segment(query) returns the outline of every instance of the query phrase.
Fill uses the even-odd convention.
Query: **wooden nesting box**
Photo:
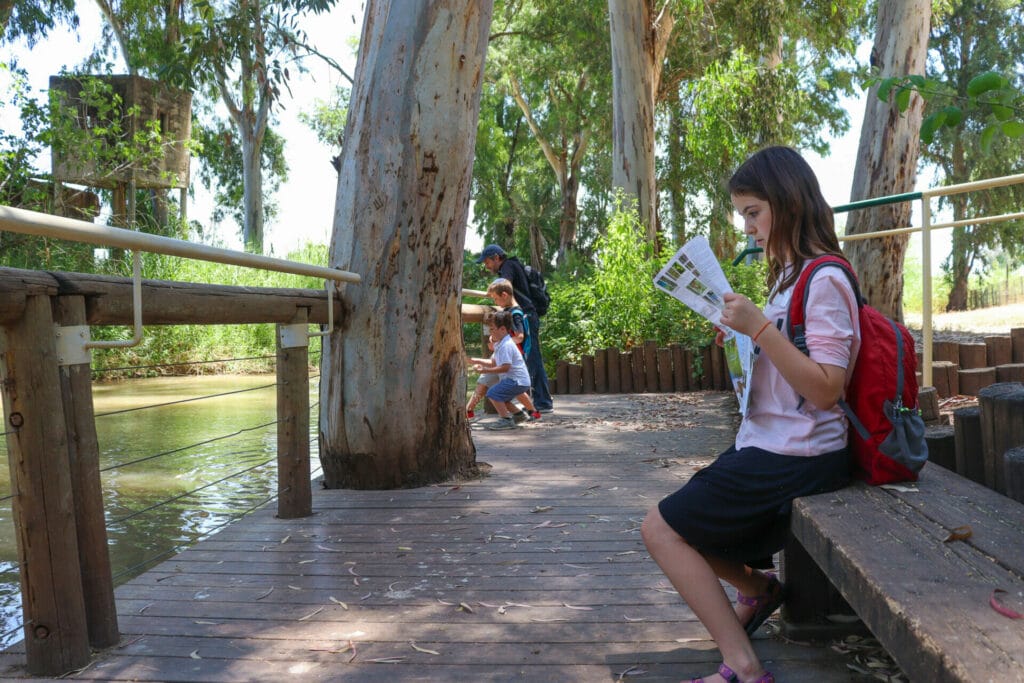
[[[50,76],[51,97],[61,98],[65,106],[75,106],[77,125],[86,132],[103,127],[115,116],[120,116],[122,129],[128,136],[145,129],[150,121],[157,121],[163,142],[164,155],[154,161],[119,166],[115,169],[97,167],[96,160],[87,156],[80,158],[65,150],[53,149],[52,166],[54,180],[110,189],[133,182],[136,188],[184,188],[188,187],[190,154],[187,143],[191,135],[191,93],[171,87],[158,81],[132,75],[91,75],[79,77]],[[113,94],[120,96],[120,106],[107,115],[105,122],[98,107],[91,106],[82,97],[85,79],[96,79],[110,85]],[[138,110],[127,117],[126,112],[137,106]]]

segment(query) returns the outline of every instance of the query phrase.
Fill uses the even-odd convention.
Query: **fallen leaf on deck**
[[[303,589],[300,587],[292,585],[288,585],[288,588],[296,591],[300,591]]]
[[[302,560],[297,563],[301,565],[303,564],[307,564],[316,562],[316,559],[309,559],[307,560]]]
[[[290,535],[288,535],[281,539],[280,544],[284,544],[288,542],[290,539]]]
[[[458,611],[464,611],[470,613],[474,613],[474,611],[468,604],[464,602],[459,603]]]
[[[879,487],[881,488],[891,490],[899,492],[919,492],[919,489],[913,487],[909,487],[896,484],[884,484]]]
[[[347,604],[346,603],[339,600],[332,596],[329,596],[329,600],[343,607],[343,609],[348,610],[349,608]]]
[[[268,596],[274,591],[273,585],[270,589],[255,598],[257,601],[262,599]]]
[[[195,650],[190,653],[190,657],[194,659],[201,659],[201,658],[198,654],[198,650]]]
[[[380,658],[365,660],[364,661],[371,663],[400,663],[405,661],[405,658],[399,657],[386,657],[384,658]]]
[[[1000,594],[1006,594],[1007,591],[1000,589],[994,589],[990,597],[990,606],[998,613],[1011,619],[1019,619],[1024,618],[1024,615],[1002,604],[997,596]]]
[[[141,614],[145,612],[149,607],[154,606],[152,605],[156,603],[149,603],[138,610],[138,614]]]
[[[409,641],[410,646],[416,651],[433,655],[440,655],[440,653],[436,651],[420,647],[416,645],[414,641]]]
[[[562,603],[564,607],[575,610],[586,611],[593,611],[594,607],[584,606],[577,606],[566,603]]]
[[[298,621],[304,621],[309,619],[324,610],[324,607],[321,606],[312,612],[304,616],[299,618]]]
[[[971,537],[973,532],[969,525],[962,525],[951,530],[948,536],[944,540],[945,543],[965,540]]]
[[[631,676],[637,676],[644,675],[648,672],[639,665],[635,665],[617,674],[620,682],[624,677]]]
[[[646,619],[642,617],[636,618],[631,617],[627,615],[623,615],[623,618],[628,622],[641,622],[646,620]]]
[[[536,513],[547,512],[553,510],[553,506],[535,506],[531,511],[531,513]]]
[[[532,527],[532,529],[536,529],[548,527],[552,524],[551,520],[547,520],[543,522]]]
[[[219,622],[204,620],[195,620],[194,622],[195,624],[210,625],[219,625]]]

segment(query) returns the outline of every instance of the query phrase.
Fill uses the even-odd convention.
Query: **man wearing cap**
[[[539,334],[540,323],[536,308],[529,295],[529,284],[524,266],[515,256],[509,257],[498,244],[488,244],[475,261],[481,263],[494,275],[509,280],[512,284],[515,298],[526,314],[529,324],[529,332],[531,340],[526,358],[526,364],[530,375],[533,394],[533,400],[537,410],[541,412],[552,412],[553,406],[542,356]]]

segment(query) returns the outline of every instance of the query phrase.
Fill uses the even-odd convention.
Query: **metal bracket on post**
[[[306,323],[297,324],[280,325],[280,345],[282,349],[308,347],[310,334]]]
[[[65,326],[55,325],[55,348],[59,367],[82,364],[89,364],[91,360],[91,352],[88,346],[90,338],[88,325],[75,326]]]
[[[334,281],[325,281],[325,286],[327,290],[328,298],[328,321],[326,329],[321,331],[309,333],[309,337],[322,337],[330,335],[333,330],[334,325],[333,318],[333,292],[335,285]]]

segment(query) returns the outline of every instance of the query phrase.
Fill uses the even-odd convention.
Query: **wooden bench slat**
[[[794,504],[792,529],[795,536],[907,674],[916,681],[1016,680],[1024,669],[1024,631],[1020,623],[996,613],[988,603],[993,590],[999,587],[1015,594],[1023,590],[1020,532],[1024,506],[938,467],[925,467],[916,492],[901,492],[858,484],[837,492],[799,499]],[[972,525],[973,535],[968,541],[943,542],[951,529],[964,524]]]

